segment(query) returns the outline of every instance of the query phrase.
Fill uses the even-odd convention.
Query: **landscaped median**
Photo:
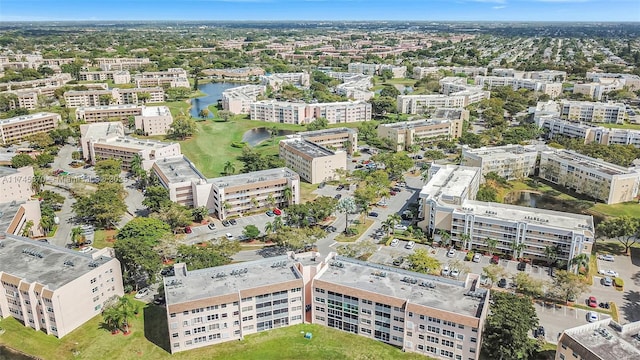
[[[336,235],[335,241],[342,242],[353,242],[360,238],[361,235],[365,232],[373,225],[374,221],[366,218],[362,222],[362,217],[360,217],[357,224],[348,228],[352,229],[356,233],[348,236],[342,232],[337,236]],[[337,229],[340,230],[342,229]]]

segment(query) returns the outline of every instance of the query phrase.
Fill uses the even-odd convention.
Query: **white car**
[[[87,246],[82,248],[78,251],[81,253],[89,253],[93,251],[95,249],[91,246]]]
[[[405,246],[405,248],[410,250],[414,248],[415,246],[415,242],[413,241],[409,241]]]
[[[605,254],[607,255],[600,255],[597,257],[601,260],[613,262],[615,259],[613,255]]]
[[[407,226],[400,224],[398,224],[394,226],[394,230],[402,231],[406,231],[407,230]]]
[[[450,271],[448,266],[445,266],[446,267],[442,268],[442,271],[441,272],[443,276],[448,276]]]
[[[136,299],[140,299],[148,295],[149,294],[149,290],[146,288],[142,289],[141,289],[135,294],[134,298]]]
[[[456,253],[455,249],[452,248],[448,251],[447,256],[448,257],[455,257]]]
[[[472,260],[474,262],[480,262],[481,260],[482,255],[479,253],[475,253]]]
[[[226,233],[225,235],[227,239],[232,240],[234,239],[234,236],[230,233]]]
[[[594,322],[599,320],[599,318],[598,313],[593,311],[588,311],[586,317],[587,315],[587,321],[590,322]]]
[[[600,269],[599,272],[599,274],[608,276],[613,277],[619,277],[619,274],[615,271],[608,269]]]
[[[451,269],[451,272],[450,270],[449,275],[452,277],[456,277],[456,279],[459,275],[459,271],[456,269]]]
[[[397,247],[399,244],[399,240],[397,239],[393,239],[390,244],[391,247]]]

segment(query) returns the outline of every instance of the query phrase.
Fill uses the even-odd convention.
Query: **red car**
[[[498,264],[500,259],[501,258],[497,255],[493,255],[493,257],[491,259],[491,263],[494,264]]]
[[[186,226],[188,227],[185,227],[185,233],[189,234],[192,233],[192,230],[190,226]]]
[[[596,308],[598,307],[598,304],[596,298],[594,296],[590,296],[587,301],[589,307]]]
[[[278,216],[279,216],[283,213],[282,212],[280,209],[276,208],[274,208],[273,211],[274,214]]]

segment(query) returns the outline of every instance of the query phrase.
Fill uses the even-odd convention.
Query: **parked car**
[[[598,307],[598,303],[595,297],[594,296],[590,296],[587,300],[587,304],[589,307],[596,308]]]
[[[406,231],[407,230],[407,226],[401,224],[397,224],[394,226],[394,230],[402,231]]]
[[[369,217],[377,217],[380,215],[376,212],[371,212],[367,215],[369,215]]]
[[[398,195],[397,194],[397,192],[392,190],[388,193],[392,196]]]
[[[481,260],[482,255],[479,253],[475,253],[472,260],[474,262],[480,262]]]
[[[447,253],[447,257],[455,257],[456,253],[455,249],[453,248],[451,248]]]
[[[493,255],[490,262],[492,263],[490,264],[498,264],[500,259],[501,258],[497,255]]]
[[[588,322],[594,322],[599,320],[599,317],[597,312],[593,311],[589,311],[586,316]]]
[[[388,204],[387,203],[385,200],[381,200],[377,202],[376,205],[382,207],[387,207]]]
[[[188,227],[185,227],[185,233],[187,234],[191,234],[192,232],[192,230],[190,226],[186,226]]]
[[[519,262],[517,266],[517,270],[520,271],[525,271],[526,269],[526,267],[527,263],[525,262]]]
[[[93,251],[95,249],[91,246],[87,246],[82,248],[78,251],[81,253],[89,253]]]
[[[215,230],[216,229],[216,225],[213,223],[209,223],[207,227],[211,230]]]
[[[338,200],[341,199],[342,195],[341,194],[337,194],[333,197]]]
[[[336,190],[338,191],[342,191],[344,188],[344,186],[345,185],[341,184],[337,186]]]
[[[498,283],[498,287],[502,288],[506,288],[507,284],[507,280],[505,278],[501,278]]]
[[[615,259],[613,255],[605,254],[607,255],[600,255],[597,257],[601,260],[613,262]]]
[[[619,277],[619,274],[615,271],[608,269],[610,270],[601,269],[600,271],[599,269],[599,274],[604,275],[611,277]]]
[[[449,267],[447,266],[449,265],[444,265],[446,266],[442,268],[441,273],[444,276],[448,276],[450,271]]]
[[[333,226],[329,226],[325,229],[329,232],[335,232],[338,230]]]
[[[397,247],[399,243],[399,240],[397,239],[393,239],[390,244],[391,247]]]
[[[229,221],[230,225],[234,225],[233,226],[237,225],[237,221],[234,219],[230,219]]]
[[[449,274],[452,277],[456,277],[456,279],[459,275],[459,271],[456,269],[452,269]]]
[[[222,224],[225,227],[229,227],[231,225],[229,221],[228,220],[224,220],[223,219]]]
[[[230,233],[226,233],[225,235],[227,239],[232,240],[234,239],[234,236]]]
[[[405,248],[410,250],[414,248],[415,246],[415,242],[413,241],[409,241],[405,246]]]
[[[274,214],[278,216],[282,215],[282,211],[278,208],[274,208],[273,211]]]
[[[395,259],[394,259],[392,263],[395,266],[401,266],[404,261],[404,258],[400,257]]]
[[[138,291],[134,296],[135,299],[140,299],[148,295],[149,294],[149,290],[148,288],[144,288],[139,290]]]
[[[533,334],[534,338],[544,337],[545,335],[545,330],[543,326],[539,326],[538,328],[533,330]]]
[[[266,210],[266,215],[269,217],[274,217],[275,215],[273,211],[272,210],[268,210],[267,212]]]
[[[153,303],[156,305],[163,305],[165,303],[165,299],[162,295],[161,297],[159,297],[155,299],[154,299]]]
[[[611,278],[607,276],[608,277],[604,277],[602,281],[603,283],[603,285],[608,286],[612,286],[613,284],[613,282]]]

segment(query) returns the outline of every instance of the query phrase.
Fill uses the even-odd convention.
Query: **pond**
[[[237,83],[231,83],[229,82],[215,83],[214,82],[203,84],[198,86],[198,89],[207,94],[206,96],[195,98],[191,100],[191,104],[190,115],[194,118],[199,118],[199,112],[203,109],[207,109],[209,105],[217,105],[218,100],[222,99],[222,92],[230,88],[241,86],[247,84]],[[209,113],[209,117],[213,117],[213,115]]]
[[[270,139],[271,133],[269,129],[265,127],[259,127],[246,131],[243,135],[242,141],[247,143],[249,146],[253,147],[266,140]],[[295,131],[289,130],[277,130],[277,136],[283,136],[293,134],[295,133]]]
[[[11,349],[2,345],[0,345],[0,360],[32,360],[37,358],[33,357],[14,351]]]
[[[552,196],[536,192],[526,191],[516,191],[506,194],[504,203],[535,208],[580,214],[593,215],[594,221],[594,226],[604,219],[600,216],[591,214],[587,211],[593,203],[588,201],[568,200],[559,199]]]

